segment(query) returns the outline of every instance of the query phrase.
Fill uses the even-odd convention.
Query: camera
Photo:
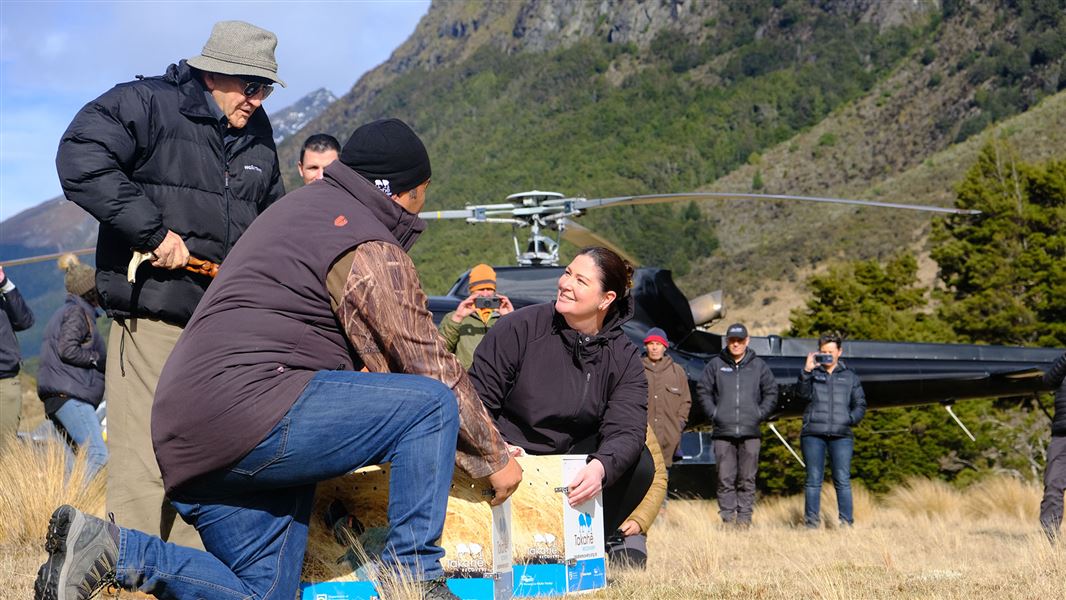
[[[833,358],[832,354],[826,353],[816,353],[814,356],[815,363],[821,365],[827,366],[833,363]]]
[[[498,309],[501,305],[501,299],[497,296],[492,296],[488,297],[478,297],[474,299],[474,304],[477,309]]]

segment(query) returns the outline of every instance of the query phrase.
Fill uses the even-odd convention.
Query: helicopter
[[[503,203],[466,206],[462,209],[427,211],[419,214],[425,221],[459,219],[471,223],[511,224],[516,266],[496,267],[498,292],[508,296],[515,308],[555,299],[557,280],[565,268],[559,265],[560,242],[564,239],[578,246],[606,246],[636,266],[639,262],[621,247],[574,221],[591,209],[712,199],[827,203],[947,214],[976,215],[979,211],[930,206],[808,196],[710,192],[657,194],[603,198],[567,197],[557,192],[534,190],[508,195]],[[1041,376],[1066,349],[1033,348],[958,344],[847,341],[844,354],[849,367],[861,375],[868,405],[871,409],[939,403],[972,441],[975,437],[953,411],[954,402],[967,399],[1029,397],[1046,390]],[[707,362],[724,348],[724,336],[709,332],[708,326],[726,316],[721,289],[689,300],[676,285],[669,270],[639,266],[633,277],[634,316],[622,329],[639,348],[648,329],[660,326],[672,342],[667,354],[685,370],[695,400],[697,382]],[[774,419],[800,416],[803,406],[796,396],[796,381],[809,353],[817,348],[815,339],[752,335],[749,346],[770,366],[779,387],[779,405],[768,426],[799,461],[799,456],[774,425]],[[681,445],[679,466],[713,464],[709,433],[690,430],[710,423],[699,402],[694,402]],[[437,323],[469,295],[467,271],[457,279],[446,295],[430,297],[428,305]],[[525,245],[520,244],[519,232],[529,230]]]

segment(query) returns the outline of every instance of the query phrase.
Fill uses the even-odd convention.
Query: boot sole
[[[68,540],[76,539],[85,523],[84,517],[70,506],[59,508],[52,516],[49,522],[45,545],[45,549],[49,552],[49,559],[39,570],[34,587],[34,600],[69,600],[64,590],[69,563],[66,559]]]

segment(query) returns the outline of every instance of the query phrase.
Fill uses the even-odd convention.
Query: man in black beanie
[[[425,226],[419,218],[431,172],[427,151],[413,131],[401,121],[390,119],[364,125],[351,136],[338,161],[325,167],[323,181],[288,194],[265,211],[238,241],[192,317],[162,372],[152,412],[152,437],[166,489],[183,518],[197,528],[207,552],[166,543],[136,530],[118,528],[66,505],[55,512],[50,529],[50,560],[41,570],[61,588],[91,587],[112,577],[121,588],[151,593],[157,598],[296,596],[316,484],[364,466],[390,462],[389,534],[382,558],[424,585],[425,598],[454,599],[443,581],[441,537],[454,465],[485,482],[495,495],[490,503],[501,504],[520,484],[521,473],[463,369],[438,336],[413,264],[406,253]]]

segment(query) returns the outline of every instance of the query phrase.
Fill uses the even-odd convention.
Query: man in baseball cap
[[[750,337],[746,326],[736,322],[726,329],[724,349],[709,361],[702,374],[697,388],[699,399],[705,412],[713,422],[713,449],[716,457],[717,495],[720,517],[725,524],[746,528],[751,526],[756,491],[755,486],[761,441],[760,423],[772,415],[777,403],[778,387],[770,367],[749,348]]]
[[[118,523],[184,545],[199,546],[199,536],[177,516],[165,494],[150,435],[150,417],[155,390],[163,365],[209,284],[210,278],[182,270],[191,255],[220,264],[255,218],[284,193],[272,130],[262,105],[276,83],[282,85],[274,53],[277,42],[275,34],[240,20],[216,22],[200,54],[170,65],[164,74],[119,84],[82,108],[63,134],[55,163],[66,197],[101,221],[96,253],[96,284],[104,309],[115,319],[107,346],[111,365],[122,365],[107,371],[105,385],[108,402],[110,459],[106,494],[107,510],[114,513]],[[126,279],[133,250],[153,253],[155,259],[136,272],[135,284]]]

